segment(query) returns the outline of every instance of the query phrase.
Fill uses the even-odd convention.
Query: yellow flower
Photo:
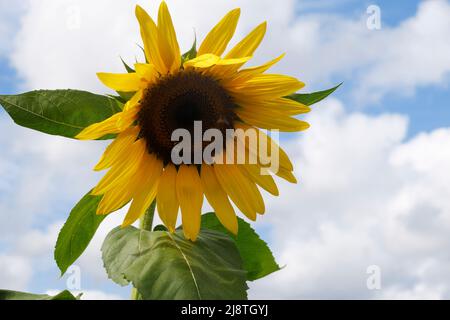
[[[229,141],[225,142],[224,153],[216,154],[212,163],[202,162],[200,166],[187,163],[174,164],[170,155],[175,145],[171,138],[175,129],[183,128],[192,131],[194,121],[202,121],[203,130],[217,129],[223,132],[230,129],[275,129],[288,132],[293,132],[307,129],[309,124],[292,117],[310,111],[308,107],[284,97],[293,93],[304,87],[303,83],[290,76],[265,73],[269,68],[281,60],[282,56],[258,67],[243,68],[261,42],[266,32],[266,23],[262,23],[224,55],[236,28],[240,14],[240,9],[232,10],[212,29],[200,46],[196,58],[182,62],[178,41],[166,3],[161,2],[157,23],[140,7],[136,6],[136,15],[139,22],[147,63],[135,64],[135,72],[126,74],[99,73],[98,77],[107,87],[120,92],[130,92],[134,94],[119,113],[104,121],[86,128],[76,138],[83,140],[94,140],[109,134],[117,134],[115,140],[109,145],[95,170],[109,170],[91,194],[103,196],[97,212],[100,216],[116,211],[131,201],[130,208],[122,226],[127,226],[135,222],[156,199],[159,216],[170,231],[175,231],[179,209],[181,209],[183,228],[186,238],[195,241],[200,230],[201,212],[204,195],[214,209],[219,220],[231,233],[238,234],[238,225],[234,205],[251,220],[256,220],[257,214],[265,213],[265,206],[259,187],[278,197],[278,189],[271,174],[262,174],[265,167],[262,162],[238,164],[216,161],[228,151]],[[292,164],[284,151],[275,149],[279,154],[279,169],[270,172],[295,184]],[[260,147],[246,149],[247,154],[255,154],[259,158],[262,151]],[[267,148],[274,145],[280,148],[270,139]]]

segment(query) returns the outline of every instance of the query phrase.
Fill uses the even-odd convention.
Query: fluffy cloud
[[[102,148],[101,143],[90,142],[86,143],[42,134],[18,127],[8,117],[0,115],[0,124],[3,132],[8,133],[0,135],[0,146],[2,153],[0,160],[0,173],[2,177],[0,184],[0,212],[7,213],[0,216],[0,231],[2,235],[2,241],[7,241],[11,236],[16,237],[17,233],[26,231],[32,224],[47,226],[46,219],[59,219],[68,213],[66,206],[75,201],[93,186],[98,176],[91,169],[101,154]]]
[[[100,0],[95,2],[84,0],[65,0],[61,1],[45,0],[39,3],[29,0],[27,13],[23,18],[21,29],[17,36],[15,50],[12,55],[12,60],[18,71],[25,81],[25,88],[53,88],[70,87],[93,90],[106,90],[97,82],[95,71],[122,71],[123,67],[120,62],[119,55],[132,63],[137,55],[142,60],[141,51],[136,44],[141,43],[138,24],[134,15],[134,5],[138,2],[125,0],[115,1]],[[183,48],[187,50],[192,46],[195,31],[202,39],[209,30],[223,15],[226,11],[242,4],[244,19],[236,37],[241,37],[247,32],[268,17],[275,25],[281,23],[286,15],[292,16],[290,10],[294,1],[284,1],[283,6],[277,6],[270,0],[254,1],[241,1],[233,3],[227,1],[217,2],[198,0],[190,3],[169,1],[174,21],[179,32],[179,40]],[[158,2],[139,2],[153,14],[157,11]],[[38,55],[32,53],[42,52]]]
[[[32,275],[32,269],[30,265],[28,260],[21,256],[13,255],[6,255],[0,254],[0,270],[2,270],[0,277],[0,286],[3,290],[3,288],[22,290],[27,286],[30,279]]]
[[[13,35],[17,29],[20,21],[19,18],[23,13],[26,7],[26,3],[22,1],[18,1],[13,4],[11,2],[4,0],[0,0],[0,33],[3,37],[0,37],[0,59],[5,58],[11,53],[12,48],[11,41],[11,37],[2,35]]]
[[[449,278],[446,271],[450,266],[449,254],[450,208],[448,201],[450,194],[450,151],[450,129],[440,129],[428,134],[422,134],[406,142],[407,118],[388,114],[372,117],[360,113],[346,114],[341,104],[332,100],[314,112],[310,119],[313,126],[303,139],[292,142],[291,146],[302,182],[298,187],[283,185],[280,198],[271,202],[264,222],[272,226],[271,238],[280,263],[288,265],[282,271],[252,285],[252,296],[258,298],[448,298],[450,294]],[[380,266],[382,290],[372,292],[365,286],[368,278],[367,269],[373,265]]]
[[[385,26],[380,30],[368,30],[366,23],[366,6],[359,7],[360,17],[351,19],[336,15],[313,13],[310,1],[285,0],[276,2],[268,0],[215,1],[198,0],[187,2],[168,1],[172,12],[182,47],[188,49],[193,41],[193,27],[201,39],[226,11],[237,6],[242,7],[242,18],[235,39],[241,38],[257,24],[266,19],[269,23],[269,31],[265,42],[254,59],[257,63],[280,55],[280,48],[289,54],[276,70],[297,75],[313,87],[322,88],[334,79],[342,80],[346,78],[355,83],[353,94],[362,105],[377,100],[389,93],[412,94],[416,87],[441,84],[447,77],[450,70],[450,47],[446,37],[450,30],[450,6],[447,0],[423,1],[416,14],[394,27]],[[16,38],[12,61],[24,79],[26,88],[40,88],[71,87],[104,91],[95,77],[95,71],[120,71],[122,67],[119,60],[119,54],[131,62],[142,54],[135,44],[140,42],[137,23],[132,9],[136,1],[109,1],[65,0],[61,1],[43,0],[38,3],[29,0],[27,14],[23,17],[21,29]],[[156,12],[158,2],[151,2],[147,7],[152,13]],[[308,8],[308,13],[295,14],[302,8]],[[329,6],[330,2],[322,1],[319,6]]]

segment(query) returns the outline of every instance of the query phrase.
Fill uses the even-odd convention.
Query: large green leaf
[[[220,232],[209,230],[203,230],[195,243],[185,239],[181,230],[173,234],[162,231],[151,232],[137,229],[133,227],[123,228],[117,227],[107,237],[102,248],[104,265],[110,278],[117,283],[125,287],[131,281],[145,300],[222,300],[227,299],[238,300],[247,299],[246,273],[242,268],[242,262],[237,249],[231,238]]]
[[[112,98],[83,91],[69,90],[40,90],[17,95],[0,95],[0,103],[17,124],[32,129],[49,134],[73,138],[85,128],[92,124],[103,121],[121,110],[121,106],[119,102]]]
[[[77,297],[73,296],[68,290],[62,292],[55,296],[51,296],[43,294],[36,294],[13,291],[5,290],[0,290],[0,300],[76,300],[80,297]]]
[[[93,196],[88,193],[88,194],[84,196],[71,212],[69,217],[59,234],[55,248],[54,257],[57,264],[63,275],[71,265],[78,259],[88,246],[100,224],[106,218],[95,214],[99,203],[101,200],[101,196]]]
[[[243,267],[248,272],[247,277],[248,280],[253,281],[259,279],[279,270],[281,269],[276,262],[271,251],[266,242],[264,242],[250,225],[250,224],[239,218],[238,217],[239,231],[237,237],[228,232],[222,225],[214,213],[208,213],[202,216],[202,228],[219,231],[227,234],[233,238],[239,251],[241,257],[243,261]]]
[[[310,106],[319,102],[323,100],[336,91],[342,84],[342,83],[337,86],[333,88],[326,90],[312,93],[308,94],[294,94],[286,97],[292,100],[294,100],[305,105]]]

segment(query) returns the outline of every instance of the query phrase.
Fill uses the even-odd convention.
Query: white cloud
[[[32,224],[45,225],[42,219],[62,219],[69,213],[66,206],[72,204],[95,185],[99,175],[94,173],[92,169],[102,152],[102,144],[97,142],[83,142],[41,134],[15,125],[10,118],[1,115],[0,120],[2,131],[8,133],[0,135],[0,146],[2,153],[0,160],[0,171],[2,178],[0,182],[0,212],[5,213],[0,216],[0,230],[3,242],[14,236],[19,232],[25,232]]]
[[[380,299],[403,300],[437,300],[442,299],[443,295],[447,289],[446,289],[444,285],[439,285],[432,287],[428,287],[424,285],[420,284],[413,287],[413,288],[405,290],[405,289],[390,288],[383,294],[379,296]]]
[[[30,265],[28,260],[21,256],[11,255],[6,255],[0,254],[0,288],[2,289],[17,290],[15,291],[23,290],[27,287],[28,283],[31,278],[33,271]]]
[[[405,143],[407,118],[396,115],[382,115],[374,117],[358,113],[346,114],[341,104],[336,101],[330,100],[313,113],[309,120],[313,128],[301,139],[293,142],[288,149],[293,151],[298,173],[302,180],[299,186],[283,185],[280,199],[270,201],[267,215],[261,220],[272,228],[271,238],[279,263],[287,265],[285,269],[252,285],[252,297],[259,298],[408,298],[448,298],[450,294],[450,280],[445,271],[450,267],[450,258],[447,253],[450,246],[450,206],[448,202],[450,195],[450,144],[450,129],[440,129],[428,134],[422,134]],[[381,269],[382,291],[371,291],[366,288],[367,268],[372,265],[378,265]]]
[[[97,283],[98,284],[102,282],[110,281],[103,266],[103,263],[101,253],[101,248],[104,240],[110,231],[120,225],[121,225],[125,216],[125,211],[124,209],[112,214],[102,223],[91,242],[89,246],[85,252],[76,264],[80,267],[84,275],[87,275],[93,279],[93,284]]]
[[[20,17],[24,12],[26,5],[25,1],[17,1],[13,4],[7,0],[0,0],[0,34],[2,35],[0,38],[0,58],[4,58],[8,56],[11,52],[12,48],[11,39],[15,34],[18,28],[20,20]]]
[[[448,1],[442,0],[422,2],[415,16],[402,22],[399,27],[389,30],[375,40],[375,45],[368,48],[375,55],[374,60],[375,64],[365,71],[361,78],[360,99],[368,98],[377,98],[388,93],[394,93],[399,90],[411,95],[416,87],[424,86],[448,84],[448,77],[450,70],[450,43],[446,40],[450,29],[450,5]]]
[[[105,91],[96,78],[95,71],[122,71],[123,67],[119,59],[119,55],[132,63],[136,55],[142,60],[141,51],[136,44],[141,43],[138,24],[134,15],[134,6],[138,1],[121,0],[112,2],[105,0],[92,1],[82,0],[44,0],[37,3],[33,1],[29,2],[27,13],[23,18],[21,29],[15,41],[15,49],[11,56],[14,64],[25,82],[25,88],[57,88],[66,87]],[[236,37],[241,37],[258,24],[267,19],[275,25],[283,23],[286,16],[293,16],[292,8],[294,1],[285,0],[282,6],[276,5],[271,0],[226,2],[213,2],[205,0],[199,0],[188,3],[168,1],[179,36],[179,41],[187,51],[192,45],[195,30],[201,39],[227,11],[239,5],[243,7],[243,18]],[[157,2],[141,2],[153,15],[157,10]],[[45,54],[36,55],[37,51]]]
[[[50,225],[45,231],[37,230],[33,229],[26,233],[20,236],[16,243],[15,251],[19,254],[28,258],[38,257],[44,255],[46,256],[51,254],[56,242],[58,234],[63,224],[64,223],[58,222]]]
[[[296,2],[292,0],[274,1],[267,0],[215,1],[197,0],[189,2],[168,1],[172,12],[182,47],[188,49],[193,41],[193,27],[201,39],[227,10],[237,6],[242,7],[242,17],[235,39],[241,38],[257,24],[267,19],[269,23],[268,36],[255,57],[255,62],[262,62],[287,51],[286,59],[274,69],[296,75],[316,89],[323,88],[331,83],[331,78],[341,80],[349,79],[355,83],[353,93],[359,103],[366,104],[391,93],[412,94],[417,87],[445,84],[450,70],[450,47],[446,37],[450,30],[450,3],[445,0],[425,1],[420,5],[416,14],[394,27],[384,25],[381,31],[370,31],[366,25],[366,6],[359,7],[360,18],[346,18],[337,15],[305,13],[299,9],[311,8],[310,1]],[[119,54],[129,61],[142,54],[135,44],[140,42],[137,23],[133,15],[135,1],[108,1],[66,0],[62,1],[44,0],[37,3],[32,1],[25,16],[11,57],[27,88],[44,88],[67,87],[104,91],[94,75],[96,71],[122,71]],[[155,14],[158,3],[154,2],[145,7]],[[319,6],[330,6],[325,0]]]

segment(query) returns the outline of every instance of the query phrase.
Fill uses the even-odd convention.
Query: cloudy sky
[[[194,37],[194,29],[201,39],[229,8],[242,7],[242,14],[236,40],[262,21],[268,20],[269,32],[253,63],[264,62],[286,51],[286,57],[275,70],[293,75],[307,83],[306,91],[325,89],[343,81],[344,85],[332,98],[315,106],[307,119],[313,125],[307,132],[286,137],[283,142],[294,160],[301,183],[296,186],[281,184],[281,197],[267,197],[268,211],[255,226],[270,243],[283,270],[251,285],[250,297],[268,299],[359,298],[365,299],[406,298],[449,299],[450,294],[450,92],[448,88],[450,69],[450,0],[415,1],[313,0],[214,0],[169,1],[182,48],[189,49]],[[15,126],[2,109],[0,117],[0,287],[35,292],[48,292],[67,288],[68,277],[61,278],[52,257],[53,248],[59,229],[75,203],[100,177],[91,170],[105,147],[104,143],[74,141],[48,136]],[[42,88],[78,88],[100,93],[109,93],[96,79],[96,71],[121,71],[120,56],[129,61],[140,58],[138,27],[134,17],[135,1],[123,0],[0,0],[0,93],[15,93]],[[82,258],[77,263],[81,272],[81,289],[87,298],[129,298],[129,288],[121,288],[107,281],[100,258],[100,245],[108,231],[120,223],[124,214],[119,213],[109,217]],[[381,12],[381,29],[369,28],[371,16],[366,10],[376,4]],[[381,286],[377,291],[367,287],[368,271],[380,271]],[[142,6],[155,13],[159,1],[138,1]]]

